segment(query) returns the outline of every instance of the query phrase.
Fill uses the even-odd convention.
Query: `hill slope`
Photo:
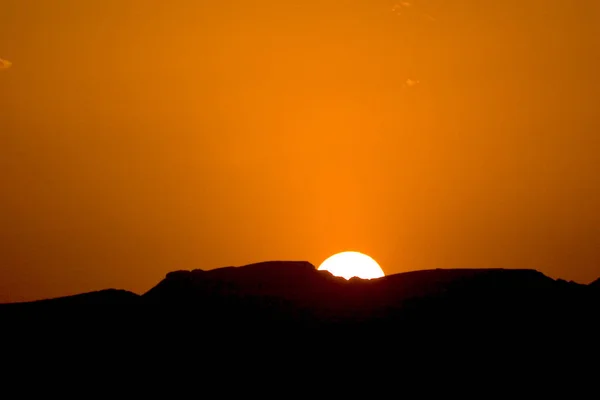
[[[390,331],[424,331],[434,329],[467,329],[484,326],[507,327],[514,326],[547,329],[563,326],[586,326],[600,310],[600,290],[597,284],[583,285],[550,278],[535,270],[489,269],[469,269],[429,270],[396,274],[373,280],[345,279],[332,276],[329,272],[319,271],[309,262],[270,261],[238,267],[228,267],[210,270],[176,271],[170,273],[153,288],[141,295],[123,291],[109,290],[35,302],[1,305],[0,310],[59,310],[94,305],[134,305],[142,307],[129,320],[141,319],[167,322],[173,326],[185,325],[187,330],[210,326],[258,327],[264,325],[291,324],[306,327],[343,326],[380,327]],[[116,307],[110,315],[115,319],[131,307]]]

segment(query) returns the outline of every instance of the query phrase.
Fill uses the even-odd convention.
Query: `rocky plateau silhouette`
[[[566,326],[576,329],[594,321],[600,310],[600,279],[586,285],[548,277],[536,270],[502,269],[438,269],[400,273],[370,280],[339,278],[326,271],[319,271],[308,261],[268,261],[237,267],[171,272],[155,286],[141,295],[127,291],[111,289],[71,296],[29,302],[0,304],[0,310],[5,313],[41,310],[55,312],[85,308],[87,314],[120,316],[135,309],[133,320],[150,314],[176,321],[185,313],[189,327],[194,327],[194,321],[203,326],[232,326],[291,325],[316,328],[343,326],[375,327],[406,332],[443,327],[447,330],[468,327],[514,326],[544,329]],[[105,307],[100,310],[99,305],[117,306],[109,313]]]

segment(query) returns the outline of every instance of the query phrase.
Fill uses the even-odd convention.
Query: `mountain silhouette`
[[[97,291],[55,298],[19,303],[0,304],[0,307],[15,306],[30,308],[45,307],[58,307],[69,306],[92,305],[114,305],[131,304],[139,302],[140,296],[132,292],[124,290],[110,289]]]
[[[39,301],[0,304],[4,341],[16,359],[22,359],[23,351],[40,352],[54,351],[58,359],[69,353],[81,354],[92,369],[98,367],[94,360],[108,357],[123,360],[123,368],[127,369],[127,360],[142,359],[149,361],[142,368],[167,373],[175,365],[223,365],[246,372],[260,374],[259,363],[267,363],[271,371],[283,372],[311,362],[328,371],[342,371],[377,367],[381,374],[388,362],[405,369],[438,370],[443,374],[465,363],[474,371],[491,371],[505,365],[523,374],[557,365],[578,366],[597,347],[600,288],[597,281],[587,285],[551,278],[535,270],[497,269],[437,269],[399,273],[372,280],[345,279],[317,269],[309,262],[269,261],[244,266],[174,271],[143,294],[111,289]]]
[[[140,295],[126,291],[112,289],[52,299],[0,305],[0,311],[33,310],[61,310],[84,305],[117,305],[119,311],[135,305],[143,306],[140,315],[152,310],[154,316],[168,318],[173,324],[184,312],[195,317],[186,322],[201,320],[204,325],[257,327],[263,325],[291,324],[306,327],[378,327],[388,331],[401,330],[405,332],[444,328],[459,329],[476,326],[515,326],[543,329],[566,324],[573,327],[584,326],[600,311],[600,279],[588,285],[550,278],[535,270],[501,269],[438,269],[400,273],[370,280],[355,278],[348,280],[317,269],[307,261],[268,261],[237,267],[227,267],[208,270],[174,271],[145,293]]]

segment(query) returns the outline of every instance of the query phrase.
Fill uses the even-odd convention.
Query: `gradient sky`
[[[13,62],[11,68],[0,71],[0,301],[32,300],[112,287],[143,293],[174,269],[206,269],[269,260],[307,260],[318,266],[326,257],[343,250],[362,251],[377,260],[387,274],[429,268],[534,268],[552,277],[587,283],[600,276],[600,6],[596,0],[526,0],[514,1],[450,0],[412,1],[410,8],[385,0],[226,1],[220,0],[3,0],[0,9],[0,58]]]

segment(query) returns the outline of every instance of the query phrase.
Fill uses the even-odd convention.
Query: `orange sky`
[[[217,0],[3,0],[0,15],[0,58],[13,62],[12,68],[0,71],[0,301],[32,300],[112,287],[144,292],[171,270],[220,267],[269,260],[307,260],[316,265],[337,251],[357,250],[375,257],[387,274],[419,269],[475,267],[535,268],[550,276],[586,283],[600,276],[600,77],[600,8],[597,1],[529,0],[494,2],[474,0],[414,0],[398,14],[388,0],[229,1]]]

